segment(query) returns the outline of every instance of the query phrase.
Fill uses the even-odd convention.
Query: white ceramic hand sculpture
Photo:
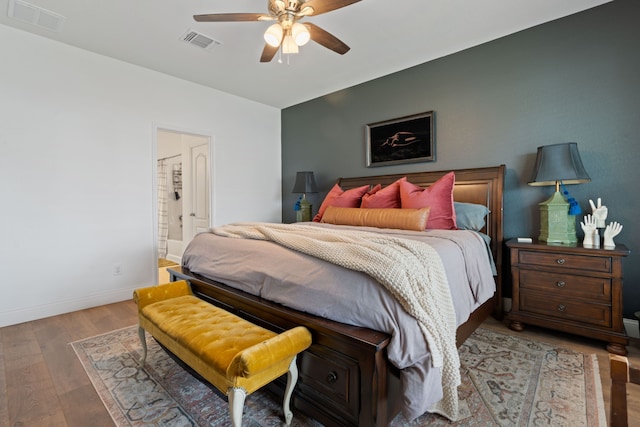
[[[612,238],[616,236],[622,231],[622,225],[616,222],[612,222],[606,226],[604,233],[604,249],[615,249],[615,244]]]
[[[596,227],[596,218],[589,214],[584,217],[584,221],[580,223],[581,227],[584,232],[584,236],[583,245],[586,248],[594,248],[599,247],[599,236]]]
[[[592,210],[592,214],[596,221],[597,228],[605,228],[606,224],[606,220],[608,213],[608,208],[601,203],[601,198],[597,198],[597,207],[591,199],[589,201]]]

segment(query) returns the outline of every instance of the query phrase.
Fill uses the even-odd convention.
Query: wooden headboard
[[[497,274],[496,282],[498,297],[501,298],[502,255],[503,239],[503,193],[505,169],[505,165],[490,167],[453,170],[455,174],[454,201],[472,203],[485,205],[491,212],[487,217],[486,226],[482,231],[491,237],[491,248],[496,266]],[[372,186],[380,184],[384,187],[403,177],[407,177],[409,182],[426,188],[452,170],[411,173],[348,178],[339,178],[337,182],[344,190],[366,185]]]

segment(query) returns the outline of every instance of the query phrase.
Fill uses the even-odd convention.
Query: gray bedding
[[[440,370],[432,367],[427,344],[416,320],[405,311],[389,292],[368,276],[286,248],[269,241],[227,238],[210,233],[196,235],[183,254],[183,265],[193,272],[289,307],[340,322],[369,328],[387,333],[392,336],[388,349],[388,360],[401,370],[404,393],[403,414],[410,420],[431,409],[442,397]],[[425,242],[434,247],[442,259],[449,284],[458,326],[466,321],[473,310],[493,296],[495,289],[491,263],[485,240],[477,232],[460,230],[453,231],[433,230],[423,232],[330,225],[323,223],[310,223],[318,227],[356,229],[382,233]]]

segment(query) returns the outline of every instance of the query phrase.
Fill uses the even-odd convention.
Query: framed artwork
[[[435,161],[434,122],[434,111],[427,112],[399,118],[366,125],[366,167],[372,167],[417,162],[430,162]]]

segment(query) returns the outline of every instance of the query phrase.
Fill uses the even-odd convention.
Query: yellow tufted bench
[[[149,332],[153,337],[228,397],[231,420],[234,427],[241,426],[244,403],[246,396],[286,373],[288,377],[283,406],[286,425],[290,424],[293,416],[289,405],[292,392],[298,377],[296,356],[311,345],[311,334],[306,328],[299,326],[279,334],[260,327],[194,296],[186,280],[134,290],[134,301],[138,304],[139,333],[143,348],[140,366],[144,365],[147,354],[145,331]]]

